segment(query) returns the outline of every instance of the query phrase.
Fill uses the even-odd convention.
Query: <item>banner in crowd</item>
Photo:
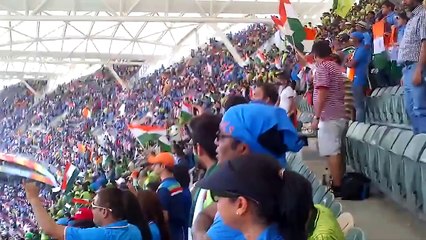
[[[9,175],[18,176],[24,178],[30,179],[46,184],[50,186],[56,186],[56,181],[51,181],[53,180],[49,178],[33,171],[21,169],[17,167],[4,165],[0,165],[0,173],[3,173]]]
[[[50,185],[54,186],[58,186],[58,183],[56,179],[52,173],[46,168],[40,164],[35,161],[25,157],[11,154],[4,153],[0,153],[0,160],[2,160],[9,163],[19,165],[26,168],[30,169],[30,171],[45,177],[53,184]]]

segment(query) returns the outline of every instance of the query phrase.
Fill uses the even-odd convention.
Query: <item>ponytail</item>
[[[310,183],[304,176],[292,171],[283,171],[281,175],[282,179],[282,184],[278,201],[278,217],[277,221],[281,232],[285,239],[296,240],[305,240],[309,237],[306,228],[306,224],[308,220],[310,212],[313,206],[312,195],[312,188]]]
[[[142,239],[147,240],[152,240],[152,237],[150,229],[147,221],[145,216],[142,211],[138,201],[136,197],[129,191],[123,191],[122,196],[125,212],[125,218],[129,223],[134,225],[137,226],[141,233],[141,235]]]

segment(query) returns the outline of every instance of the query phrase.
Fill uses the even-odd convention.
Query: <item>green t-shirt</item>
[[[341,229],[337,220],[332,211],[328,208],[319,204],[315,204],[316,214],[312,214],[310,221],[309,219],[308,231],[309,235],[308,240],[345,240],[344,235]]]

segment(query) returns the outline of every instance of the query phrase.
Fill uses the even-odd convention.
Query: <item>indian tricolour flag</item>
[[[158,140],[158,144],[160,148],[160,151],[163,152],[171,152],[172,148],[171,150],[171,144],[169,140],[168,140],[166,136],[161,136]]]
[[[260,50],[258,50],[256,54],[256,59],[258,62],[258,64],[264,64],[266,61],[267,60],[264,53]]]
[[[79,170],[73,165],[71,163],[67,163],[65,167],[63,178],[61,186],[61,190],[65,193],[67,193],[71,191],[76,180],[79,174]]]
[[[181,109],[180,116],[182,122],[185,123],[189,122],[192,118],[192,105],[189,103],[184,102]]]
[[[154,141],[158,140],[161,136],[166,136],[167,132],[166,128],[161,127],[157,126],[152,126],[142,125],[131,123],[128,127],[134,137],[138,140],[140,144],[144,145],[148,143],[150,141]]]
[[[310,52],[314,41],[316,36],[316,32],[314,29],[306,28],[304,27],[298,17],[298,16],[289,0],[280,0],[279,5],[279,18],[275,16],[271,17],[275,24],[282,34],[284,34],[289,42],[299,49],[305,52]]]

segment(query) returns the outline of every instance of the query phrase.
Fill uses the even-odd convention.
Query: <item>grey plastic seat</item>
[[[394,118],[395,123],[399,124],[403,124],[404,122],[404,115],[406,115],[404,105],[404,87],[402,86],[400,86],[397,91],[393,98],[393,108],[395,113]]]
[[[345,236],[345,240],[366,240],[366,237],[364,231],[361,229],[356,227],[352,227],[354,228],[349,229]]]
[[[353,156],[351,150],[352,150],[351,145],[351,138],[353,137],[354,131],[359,122],[352,122],[351,124],[350,122],[348,129],[346,133],[345,143],[345,147],[346,151],[345,150],[346,156],[346,164],[352,166],[353,158]]]
[[[391,107],[391,97],[392,87],[386,87],[384,91],[381,96],[379,104],[379,119],[381,123],[385,123],[393,121],[392,120],[387,118],[391,115],[387,114],[391,111],[390,105]]]
[[[409,208],[416,211],[417,205],[419,201],[418,197],[421,192],[421,189],[418,183],[420,182],[420,164],[419,160],[422,153],[425,148],[426,144],[426,134],[419,134],[414,136],[408,145],[404,152],[402,172],[403,178],[404,180],[402,186],[402,194]]]
[[[353,165],[352,167],[356,170],[354,171],[360,172],[361,170],[361,165],[362,159],[361,161],[362,156],[365,151],[362,145],[362,141],[364,137],[370,126],[370,124],[366,123],[361,123],[355,128],[354,132],[354,136],[351,145],[353,157]]]
[[[388,164],[389,169],[388,170],[389,174],[388,189],[390,192],[392,198],[398,201],[401,200],[401,186],[403,181],[402,174],[402,168],[403,154],[410,142],[413,137],[413,131],[402,131],[396,140],[394,144],[390,150],[389,165]]]
[[[379,182],[378,166],[379,150],[379,145],[388,129],[388,127],[384,126],[380,126],[375,132],[372,137],[370,142],[368,143],[367,156],[367,171],[366,175],[373,181],[377,183]]]
[[[341,203],[336,201],[335,201],[331,204],[330,208],[336,218],[339,217],[342,212],[343,208]]]
[[[401,124],[397,121],[398,119],[398,115],[397,111],[398,111],[395,107],[395,102],[398,98],[398,94],[399,86],[393,86],[390,91],[390,101],[388,102],[386,107],[388,111],[387,113],[387,117],[388,121],[393,123],[396,124]]]
[[[318,189],[318,188],[322,186],[319,180],[315,179],[312,183],[311,185],[312,187],[312,196],[313,194],[312,198],[314,195],[314,194]]]
[[[333,203],[335,198],[333,194],[331,192],[327,192],[324,196],[321,201],[321,204],[329,208],[331,207],[332,203]]]
[[[316,204],[320,204],[323,198],[326,194],[328,189],[327,188],[326,186],[322,185],[315,191],[313,198],[313,203]]]
[[[377,111],[378,104],[377,104],[380,100],[380,96],[383,92],[382,88],[376,88],[371,95],[372,96],[367,97],[366,102],[366,112],[367,118],[369,122],[373,122],[377,121],[378,118]]]
[[[401,133],[402,131],[401,129],[393,128],[385,135],[379,145],[378,153],[377,157],[378,177],[379,188],[383,191],[387,191],[388,179],[389,173],[387,172],[388,168],[389,161],[390,155],[390,150],[394,144],[396,140]]]
[[[371,125],[364,136],[364,137],[361,141],[361,146],[359,147],[363,147],[364,151],[359,151],[360,155],[359,156],[360,168],[361,172],[368,176],[369,172],[368,167],[368,150],[373,137],[375,133],[379,126],[375,125]]]
[[[418,201],[418,205],[421,206],[421,210],[423,211],[423,214],[426,214],[426,149],[425,149],[422,154],[419,160],[420,178],[420,182],[418,183],[418,187],[420,190]]]

